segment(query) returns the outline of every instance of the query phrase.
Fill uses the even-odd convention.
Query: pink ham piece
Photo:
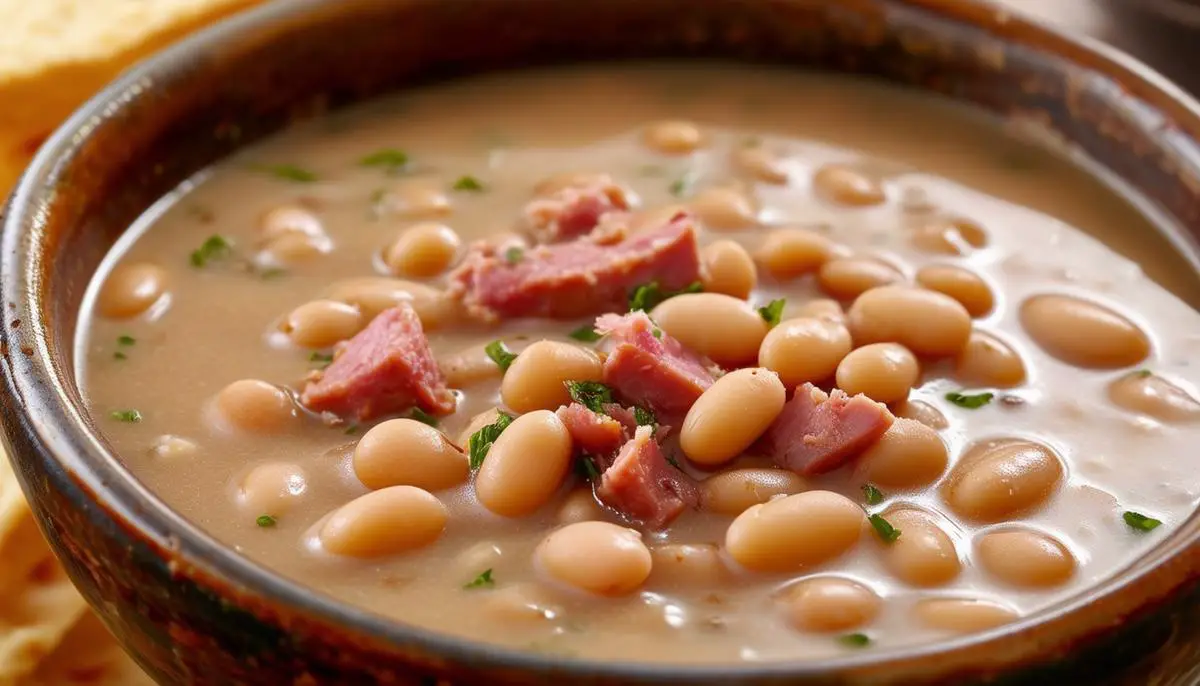
[[[331,364],[305,387],[300,401],[311,410],[364,421],[417,407],[431,414],[444,415],[455,411],[456,400],[437,365],[416,313],[410,304],[402,303],[378,314],[367,327],[344,344]]]
[[[550,243],[578,238],[592,231],[607,213],[630,209],[625,191],[610,180],[598,180],[591,183],[564,187],[545,197],[534,199],[527,204],[524,213],[536,240],[541,243]]]
[[[699,490],[693,479],[669,463],[663,455],[659,446],[652,438],[652,428],[643,426],[638,428],[634,436],[621,449],[611,467],[604,471],[596,491],[597,498],[607,506],[649,529],[662,529],[690,507],[695,507],[699,500]]]
[[[778,465],[802,475],[813,475],[827,472],[842,466],[880,438],[892,424],[894,418],[887,407],[860,394],[851,397],[837,388],[828,394],[808,382],[797,388],[794,398],[784,406],[780,415],[768,430],[760,444]]]
[[[679,290],[699,280],[700,264],[693,219],[686,213],[680,213],[661,228],[608,245],[602,245],[586,237],[569,242],[529,249],[514,263],[503,256],[481,251],[474,252],[451,276],[450,295],[462,299],[469,313],[486,321],[509,317],[571,318],[625,308],[629,294],[638,286],[655,280],[664,289]]]
[[[659,415],[660,421],[681,419],[695,401],[715,380],[710,362],[685,348],[682,344],[657,328],[644,312],[634,312],[623,315],[608,314],[597,318],[595,332],[609,337],[613,347],[603,365],[603,380],[628,403],[649,407]]]
[[[576,450],[599,460],[598,468],[602,469],[610,463],[612,458],[632,433],[627,433],[622,423],[612,417],[597,413],[578,403],[572,403],[557,410],[556,414],[566,427],[571,437]]]

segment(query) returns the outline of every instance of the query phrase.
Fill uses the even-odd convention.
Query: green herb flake
[[[125,352],[119,351],[115,351],[113,354],[113,358],[117,360],[124,360],[129,359]]]
[[[665,456],[666,461],[673,467],[678,470],[682,471],[682,467],[677,458],[673,453],[666,453]]]
[[[634,406],[633,411],[636,424],[640,426],[655,426],[657,423],[657,419],[654,413],[650,410],[641,406]]]
[[[208,238],[195,250],[190,255],[190,262],[194,267],[203,268],[210,262],[224,260],[233,254],[233,243],[221,235],[215,234]]]
[[[652,335],[657,339],[662,339],[663,333],[660,328],[655,327],[652,331]]]
[[[489,568],[481,573],[471,581],[464,585],[463,588],[469,590],[484,588],[490,588],[494,586],[495,582],[493,576],[493,569]]]
[[[356,434],[359,430],[359,425],[355,423],[347,426],[343,433],[346,435],[352,435]]]
[[[401,172],[409,165],[409,155],[403,151],[392,148],[387,148],[379,150],[364,157],[359,160],[359,165],[366,167],[377,167],[385,169],[388,174],[395,174]]]
[[[293,164],[263,164],[252,167],[256,170],[273,176],[279,179],[299,183],[311,183],[317,181],[318,178],[316,174],[308,170]]]
[[[117,344],[120,346],[132,346],[136,344],[136,340],[134,337],[127,335],[122,335],[117,338]]]
[[[585,454],[579,458],[576,464],[576,470],[581,477],[589,481],[593,481],[602,475],[597,467],[593,457]]]
[[[569,337],[575,340],[583,342],[596,342],[602,337],[590,324],[586,324],[569,333]]]
[[[671,182],[668,187],[668,190],[671,195],[680,198],[686,196],[689,192],[692,184],[691,179],[686,175]]]
[[[263,280],[272,280],[286,275],[286,270],[278,267],[256,267],[251,270],[254,275]]]
[[[277,523],[276,518],[270,515],[264,514],[257,517],[256,522],[257,526],[261,528],[269,528],[274,527]]]
[[[484,185],[475,177],[468,175],[464,175],[455,181],[451,188],[456,191],[475,192],[481,192],[485,190]]]
[[[482,465],[491,446],[508,426],[515,420],[514,416],[501,412],[494,423],[484,427],[472,434],[468,442],[469,465],[472,470],[476,470]]]
[[[511,352],[502,340],[494,340],[485,347],[485,354],[498,366],[502,373],[506,371],[516,359],[518,355]]]
[[[1133,529],[1138,531],[1147,532],[1151,531],[1161,526],[1162,521],[1133,511],[1127,511],[1123,513],[1123,518],[1126,524]]]
[[[1148,369],[1140,369],[1130,373],[1137,378],[1145,378],[1149,377],[1153,375],[1152,371]]]
[[[141,421],[144,416],[136,409],[130,409],[126,410],[120,410],[111,412],[110,417],[115,420],[127,423],[137,423]]]
[[[838,642],[847,647],[854,648],[864,648],[870,645],[871,641],[870,637],[863,633],[852,633],[838,637]]]
[[[613,402],[613,393],[611,388],[600,382],[588,381],[567,381],[566,385],[570,398],[574,401],[586,407],[594,412],[603,414],[602,406]]]
[[[439,418],[428,413],[418,407],[414,407],[409,414],[409,418],[435,428],[439,425]]]
[[[901,530],[894,528],[883,516],[877,515],[869,515],[869,520],[872,526],[879,537],[884,543],[892,543],[901,537]]]
[[[323,369],[332,363],[334,356],[330,353],[314,352],[309,355],[309,362],[313,363],[318,369]]]
[[[764,307],[758,308],[758,311],[763,320],[767,323],[770,329],[780,323],[783,311],[786,304],[786,299],[775,299]]]
[[[629,311],[649,311],[665,300],[679,295],[702,292],[702,285],[698,280],[681,289],[677,291],[664,290],[656,280],[637,287],[631,292],[629,299]]]
[[[965,394],[961,392],[950,392],[945,395],[945,399],[955,405],[967,409],[978,409],[990,403],[994,397],[993,392],[986,392],[975,394]]]
[[[514,246],[507,249],[504,254],[504,258],[507,263],[511,265],[515,265],[521,262],[524,257],[524,249],[518,246]]]
[[[873,484],[867,483],[862,486],[865,502],[869,505],[879,505],[884,499],[884,494]]]

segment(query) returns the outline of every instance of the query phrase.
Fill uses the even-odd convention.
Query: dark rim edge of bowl
[[[328,5],[320,0],[300,0],[284,4],[270,3],[235,16],[187,38],[131,68],[75,112],[43,145],[12,194],[0,242],[4,300],[23,322],[20,332],[8,316],[3,323],[5,385],[19,405],[20,425],[6,427],[6,433],[20,432],[116,521],[126,534],[148,546],[181,575],[246,603],[254,611],[275,604],[313,624],[340,627],[354,634],[355,640],[384,646],[406,644],[480,668],[516,668],[561,676],[591,672],[668,681],[704,676],[706,680],[768,676],[816,677],[833,671],[880,667],[892,662],[934,659],[939,655],[1000,641],[1086,607],[1098,597],[1115,595],[1161,572],[1183,553],[1200,549],[1200,534],[1187,541],[1177,534],[1153,549],[1158,560],[1134,574],[1111,577],[1060,603],[1001,628],[946,641],[817,661],[698,666],[556,658],[477,642],[394,621],[325,596],[234,553],[161,501],[90,434],[80,408],[64,400],[68,379],[56,369],[47,346],[38,286],[43,277],[29,261],[41,244],[39,213],[46,208],[60,164],[76,155],[81,139],[75,138],[110,107],[123,101],[140,82],[163,71],[165,66],[199,52],[216,49],[230,36],[241,36],[279,21],[307,19]],[[1172,83],[1132,57],[1090,39],[1073,37],[1006,9],[984,3],[973,5],[947,0],[904,0],[909,6],[990,31],[1015,43],[1056,54],[1127,87],[1129,97],[1143,101],[1149,98],[1177,124],[1190,120],[1194,140],[1200,133],[1200,105]]]

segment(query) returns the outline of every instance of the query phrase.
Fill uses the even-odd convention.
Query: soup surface
[[[408,623],[519,648],[608,659],[687,662],[807,659],[939,639],[994,627],[1049,606],[1117,572],[1191,515],[1200,494],[1195,358],[1200,351],[1199,293],[1189,268],[1137,213],[1083,172],[951,107],[877,85],[758,68],[646,66],[558,70],[471,80],[431,88],[295,128],[201,174],[151,210],[116,249],[92,288],[80,338],[81,379],[96,418],[127,465],[170,505],[249,558],[338,599]]]

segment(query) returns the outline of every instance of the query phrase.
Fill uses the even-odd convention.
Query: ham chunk
[[[699,490],[695,481],[667,461],[658,444],[653,440],[651,427],[639,427],[634,436],[621,449],[611,467],[604,471],[595,493],[600,501],[630,520],[650,529],[662,529],[690,507],[695,507],[699,500]]]
[[[640,285],[656,280],[663,289],[681,289],[700,279],[700,264],[694,225],[690,215],[681,213],[659,229],[604,246],[587,237],[560,244],[530,248],[514,262],[501,255],[480,251],[473,253],[451,276],[450,294],[462,299],[469,313],[486,321],[509,317],[571,318],[608,311],[625,309],[629,293]]]
[[[602,468],[610,463],[612,458],[631,434],[626,432],[626,427],[618,420],[606,415],[597,413],[577,402],[557,409],[557,415],[566,427],[577,451],[596,458],[600,461],[599,467]]]
[[[671,421],[682,418],[694,402],[715,380],[712,363],[687,349],[679,342],[657,328],[644,312],[635,312],[624,315],[603,315],[596,320],[596,332],[608,336],[613,346],[603,365],[603,380],[629,403],[650,407],[662,419]]]
[[[885,406],[859,394],[851,397],[836,388],[829,395],[808,382],[797,388],[794,398],[785,405],[781,414],[768,430],[761,443],[765,451],[778,465],[802,475],[815,475],[833,470],[848,462],[880,438],[892,424],[894,417]]]
[[[449,414],[455,410],[456,401],[435,361],[419,319],[411,305],[404,302],[381,313],[363,330],[344,344],[331,364],[305,387],[300,401],[309,409],[363,421],[416,408],[437,415]]]
[[[609,179],[601,179],[582,185],[567,186],[559,189],[547,197],[536,198],[527,204],[524,214],[536,240],[541,243],[551,243],[578,238],[591,232],[607,213],[629,209],[628,200],[624,191]]]

